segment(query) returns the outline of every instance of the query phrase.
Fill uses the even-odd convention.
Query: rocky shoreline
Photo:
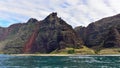
[[[120,56],[120,54],[99,54],[89,55],[77,54],[10,54],[10,56]]]
[[[74,56],[74,54],[9,54],[12,56]]]

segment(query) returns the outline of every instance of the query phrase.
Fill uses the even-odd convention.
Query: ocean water
[[[120,68],[120,56],[14,56],[4,55],[0,55],[0,68]]]

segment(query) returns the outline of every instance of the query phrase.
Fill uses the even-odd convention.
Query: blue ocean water
[[[14,56],[4,55],[0,55],[0,68],[120,68],[120,56]]]

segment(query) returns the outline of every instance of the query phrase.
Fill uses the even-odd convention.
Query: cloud
[[[5,27],[10,25],[10,24],[22,22],[26,22],[29,18],[33,17],[34,18],[38,18],[36,19],[41,20],[43,19],[52,12],[58,12],[58,16],[62,18],[68,23],[72,25],[73,27],[83,25],[81,26],[86,26],[90,23],[100,19],[104,17],[106,17],[114,15],[119,13],[120,11],[119,7],[120,5],[120,0],[0,0],[0,26],[5,26]]]

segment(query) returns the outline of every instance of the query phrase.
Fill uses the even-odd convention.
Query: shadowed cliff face
[[[26,45],[24,45],[28,48],[25,48],[25,53],[33,53],[37,52],[44,53],[49,53],[55,50],[58,50],[63,49],[67,47],[69,47],[80,48],[82,44],[82,41],[78,38],[76,34],[70,25],[69,25],[64,21],[60,18],[57,17],[57,13],[52,13],[43,20],[39,22],[37,23],[39,23],[37,27],[31,36],[31,37],[28,41]]]
[[[108,48],[109,47],[120,47],[120,34],[117,28],[111,28],[106,36],[106,38],[104,42],[104,47]],[[120,28],[120,27],[119,26],[119,28]]]
[[[90,24],[86,27],[82,27],[82,28],[79,27],[75,28],[75,30],[77,33],[83,40],[86,46],[91,47],[97,47],[96,50],[97,48],[106,47],[104,48],[108,47],[106,48],[115,47],[120,47],[120,45],[119,41],[120,43],[119,39],[120,33],[119,35],[120,31],[120,14],[110,17],[104,18],[98,21],[94,22]]]
[[[57,13],[51,13],[51,14],[47,16],[44,20],[40,21],[35,20],[37,19],[32,18],[27,21],[27,23],[24,23],[14,24],[7,28],[2,28],[1,26],[0,31],[0,51],[4,53],[11,53],[9,54],[13,53],[17,54],[22,53],[38,53],[36,52],[43,53],[49,53],[55,50],[58,50],[63,49],[67,47],[79,48],[83,45],[82,41],[76,34],[72,27],[63,20],[61,18],[57,17]]]

